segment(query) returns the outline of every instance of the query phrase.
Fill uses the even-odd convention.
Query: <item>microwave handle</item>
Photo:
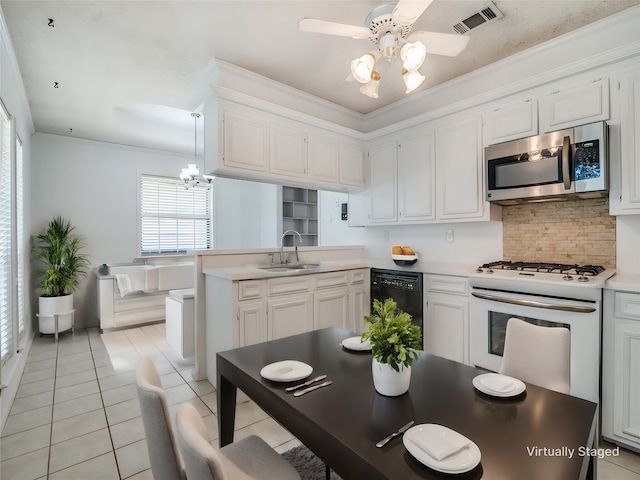
[[[571,187],[570,162],[570,136],[565,136],[563,141],[562,154],[562,170],[564,185],[565,190],[569,190]]]

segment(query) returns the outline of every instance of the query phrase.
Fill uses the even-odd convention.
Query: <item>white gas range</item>
[[[602,317],[602,291],[605,281],[614,274],[615,270],[594,266],[522,262],[509,262],[499,261],[468,269],[469,283],[471,287],[470,318],[470,362],[474,365],[496,371],[500,369],[507,320],[514,316],[534,324],[549,327],[564,326],[571,331],[571,394],[595,402],[599,401],[600,343]]]

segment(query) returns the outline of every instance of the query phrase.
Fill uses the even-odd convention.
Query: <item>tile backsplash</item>
[[[535,203],[503,207],[503,260],[586,264],[599,265],[610,268],[616,268],[616,240],[615,217],[609,215],[609,200],[605,198],[542,203]]]

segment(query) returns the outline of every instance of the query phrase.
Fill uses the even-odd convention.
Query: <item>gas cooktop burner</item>
[[[531,271],[549,273],[566,273],[572,270],[579,274],[597,275],[605,270],[602,266],[570,264],[535,262],[525,262],[498,261],[485,264],[478,268],[489,269],[518,270],[521,271]]]
[[[589,281],[588,276],[596,276],[606,270],[602,266],[538,262],[502,261],[496,261],[484,264],[477,268],[476,272],[480,273],[484,272],[490,274],[497,270],[550,273],[563,275],[562,279],[568,281],[573,280],[573,275],[578,275],[578,281],[586,282]]]

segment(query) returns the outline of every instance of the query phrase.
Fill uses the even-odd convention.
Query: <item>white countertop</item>
[[[628,274],[617,272],[614,276],[607,280],[605,285],[605,289],[634,292],[636,293],[640,293],[640,274]]]
[[[431,262],[419,261],[414,265],[405,267],[396,265],[391,258],[387,259],[373,259],[369,260],[363,259],[327,261],[321,261],[319,267],[303,273],[295,272],[271,272],[259,268],[255,265],[250,265],[231,267],[203,268],[202,273],[207,275],[234,281],[238,280],[263,279],[295,275],[302,275],[363,268],[381,268],[390,270],[422,272],[426,274],[440,274],[466,277],[469,264],[459,264],[443,262]]]
[[[367,261],[360,258],[355,260],[322,261],[318,267],[302,273],[296,272],[270,272],[267,270],[261,269],[256,265],[250,265],[235,267],[213,268],[204,268],[202,271],[203,274],[234,281],[238,280],[263,279],[287,276],[294,276],[355,269],[364,268],[369,268],[371,264]]]

